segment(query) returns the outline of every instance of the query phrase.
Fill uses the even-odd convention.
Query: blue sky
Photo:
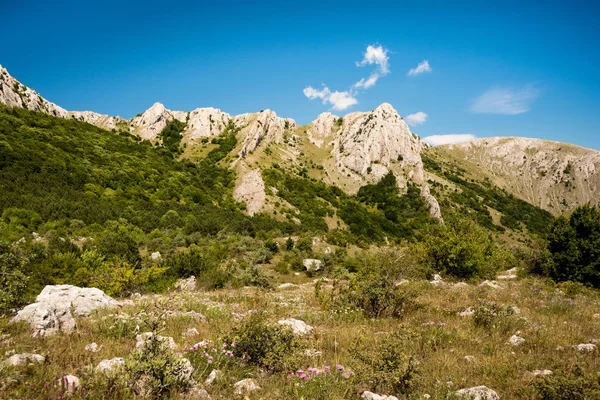
[[[420,135],[472,134],[478,137],[515,135],[565,141],[600,150],[600,28],[600,1],[414,1],[406,2],[302,1],[286,2],[212,1],[68,1],[2,0],[0,62],[11,74],[52,101],[70,110],[90,110],[130,118],[159,101],[171,109],[182,110],[213,106],[234,114],[269,108],[302,124],[312,121],[320,112],[331,111],[341,116],[347,112],[371,110],[383,102],[390,102],[405,119],[411,114],[412,130]],[[421,73],[408,74],[426,60],[430,68],[421,67]]]

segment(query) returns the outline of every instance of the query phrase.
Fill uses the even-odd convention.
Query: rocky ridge
[[[496,137],[475,140],[471,142],[453,145],[437,146],[431,150],[437,154],[456,163],[474,175],[490,179],[492,183],[525,200],[556,215],[569,212],[578,206],[586,203],[599,204],[600,178],[600,152],[594,150],[568,144],[538,139],[511,137]]]

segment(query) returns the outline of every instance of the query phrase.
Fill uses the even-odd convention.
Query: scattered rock
[[[402,279],[398,281],[393,285],[398,286],[399,286],[409,283],[409,280],[405,279]]]
[[[493,390],[485,386],[478,386],[474,387],[462,389],[455,392],[455,396],[459,398],[473,400],[500,400],[499,395]]]
[[[469,307],[465,309],[464,310],[459,312],[458,315],[459,316],[464,317],[473,316],[475,312],[475,310],[471,307]]]
[[[516,267],[511,269],[510,269],[498,274],[497,279],[500,280],[508,280],[517,279],[518,268]]]
[[[495,281],[484,280],[479,286],[482,287],[489,287],[493,289],[502,289],[504,288]]]
[[[241,395],[254,391],[261,389],[256,383],[253,379],[248,378],[242,380],[238,382],[233,385],[234,393],[237,395]]]
[[[213,369],[205,381],[205,385],[208,386],[209,386],[216,380],[220,378],[221,374],[222,374],[220,370],[217,370]]]
[[[519,307],[515,306],[511,306],[508,308],[513,314],[517,315],[521,313],[521,311]]]
[[[5,361],[6,364],[12,366],[21,366],[33,364],[39,364],[45,362],[45,357],[39,354],[25,353],[20,354],[15,354],[13,355]]]
[[[545,369],[546,370],[535,370],[530,373],[535,376],[545,376],[552,375],[553,373],[553,371]]]
[[[317,259],[303,259],[303,264],[307,271],[311,272],[316,271],[320,271],[322,267],[322,261]]]
[[[394,396],[389,396],[376,394],[369,391],[364,391],[361,395],[361,399],[366,400],[398,400],[398,398]]]
[[[298,287],[298,285],[291,283],[284,283],[280,285],[279,284],[278,289],[286,290],[284,289],[294,289]]]
[[[97,365],[96,370],[98,372],[111,372],[123,366],[125,362],[124,358],[120,357],[115,357],[117,358],[103,360]]]
[[[78,377],[71,375],[67,375],[60,378],[59,378],[58,382],[61,386],[66,392],[68,394],[74,393],[81,385],[80,379]]]
[[[156,251],[156,252],[151,253],[150,258],[155,261],[158,261],[162,259],[162,256],[160,252]]]
[[[593,314],[593,318],[596,319],[600,319],[600,313],[595,313],[597,314]]]
[[[151,332],[146,332],[136,336],[136,348],[141,348],[147,345],[150,341],[154,334]],[[157,338],[163,345],[172,350],[176,349],[176,345],[172,337],[164,337],[157,334]]]
[[[175,289],[176,289],[183,292],[192,292],[196,290],[196,279],[193,275],[186,279],[179,279],[175,284]]]
[[[193,378],[194,368],[191,363],[187,358],[181,358],[180,361],[181,363],[179,373],[177,377],[177,380],[181,382],[189,382],[189,383],[193,382]]]
[[[179,315],[184,316],[186,316],[198,321],[203,322],[207,322],[207,318],[203,314],[192,310],[193,311],[188,311],[181,314]]]
[[[452,285],[453,288],[458,288],[456,289],[467,287],[470,285],[465,282],[457,282]]]
[[[131,298],[136,299],[138,299],[142,297],[140,293],[136,292],[137,293],[133,293],[131,296]]]
[[[525,339],[517,335],[514,335],[509,338],[508,343],[514,346],[519,346],[525,342]]]
[[[281,325],[289,326],[292,330],[294,334],[301,336],[307,335],[311,334],[314,330],[314,328],[303,321],[292,318],[288,318],[288,319],[277,321]]]
[[[190,337],[195,336],[199,334],[198,330],[195,328],[188,328],[183,334],[184,337]]]
[[[94,342],[85,346],[85,351],[87,351],[95,353],[95,352],[99,351],[99,346]]]
[[[189,400],[200,399],[209,399],[210,397],[209,393],[203,388],[199,387],[195,387],[191,389],[188,392],[181,395],[181,399]]]
[[[596,345],[594,344],[579,344],[572,347],[579,352],[584,353],[588,352],[592,352],[596,349]]]
[[[37,297],[36,302],[27,306],[17,313],[11,322],[26,321],[33,327],[33,336],[46,336],[55,334],[59,332],[70,333],[76,328],[74,316],[89,316],[95,309],[118,306],[119,303],[96,288],[81,288],[70,285],[50,285],[45,287]]]
[[[322,351],[319,351],[315,349],[308,349],[304,351],[304,356],[311,358],[316,358],[322,356]]]
[[[475,362],[475,357],[470,355],[466,355],[464,358],[464,360],[471,363]]]
[[[444,282],[442,278],[439,274],[435,274],[432,281],[430,281],[431,284],[435,286],[439,286],[444,284]]]

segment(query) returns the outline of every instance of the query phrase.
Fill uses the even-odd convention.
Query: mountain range
[[[148,109],[130,120],[89,111],[68,111],[48,100],[10,75],[6,69],[0,66],[0,103],[62,118],[82,121],[116,133],[125,132],[158,146],[164,141],[160,133],[176,120],[181,124],[178,140],[182,152],[177,156],[194,161],[202,159],[214,146],[213,141],[228,127],[235,127],[237,142],[225,160],[236,175],[234,198],[246,204],[246,211],[250,216],[260,212],[276,214],[286,208],[275,187],[265,184],[264,171],[274,167],[336,187],[353,196],[365,185],[375,184],[392,172],[402,193],[411,185],[418,187],[431,216],[443,218],[442,200],[451,198],[452,193],[463,190],[452,177],[460,176],[460,182],[486,182],[510,195],[557,215],[569,212],[581,204],[600,204],[600,152],[568,144],[536,139],[509,137],[485,138],[466,143],[431,147],[410,131],[408,125],[390,104],[384,103],[370,112],[353,112],[343,116],[337,116],[329,112],[322,113],[308,125],[298,125],[293,119],[280,117],[272,110],[232,115],[215,108],[198,108],[189,112],[169,110],[162,103],[155,103]]]

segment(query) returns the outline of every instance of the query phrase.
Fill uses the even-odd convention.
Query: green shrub
[[[409,393],[413,384],[413,379],[416,373],[416,364],[408,350],[414,348],[414,342],[419,336],[408,327],[400,326],[395,332],[360,338],[349,350],[350,354],[359,362],[356,369],[356,380],[373,392],[389,394],[401,394],[405,395]]]
[[[488,330],[495,329],[499,329],[503,331],[509,330],[513,326],[516,319],[512,318],[515,314],[514,308],[510,307],[505,307],[493,302],[481,302],[474,307],[473,323],[477,326]]]
[[[586,370],[586,368],[576,365],[571,373],[567,374],[559,372],[549,376],[541,377],[536,378],[533,383],[537,396],[536,398],[542,400],[579,400],[596,399],[600,398],[600,381],[598,376]]]
[[[11,249],[8,245],[0,243],[0,315],[9,314],[13,311],[26,303],[25,295],[28,278],[22,273],[22,264],[18,257]]]
[[[295,369],[299,361],[299,351],[301,348],[301,344],[289,327],[268,323],[264,314],[258,312],[252,314],[245,319],[239,326],[234,329],[225,341],[229,343],[236,343],[237,354],[242,357],[250,364],[258,366],[272,372],[290,371]]]

